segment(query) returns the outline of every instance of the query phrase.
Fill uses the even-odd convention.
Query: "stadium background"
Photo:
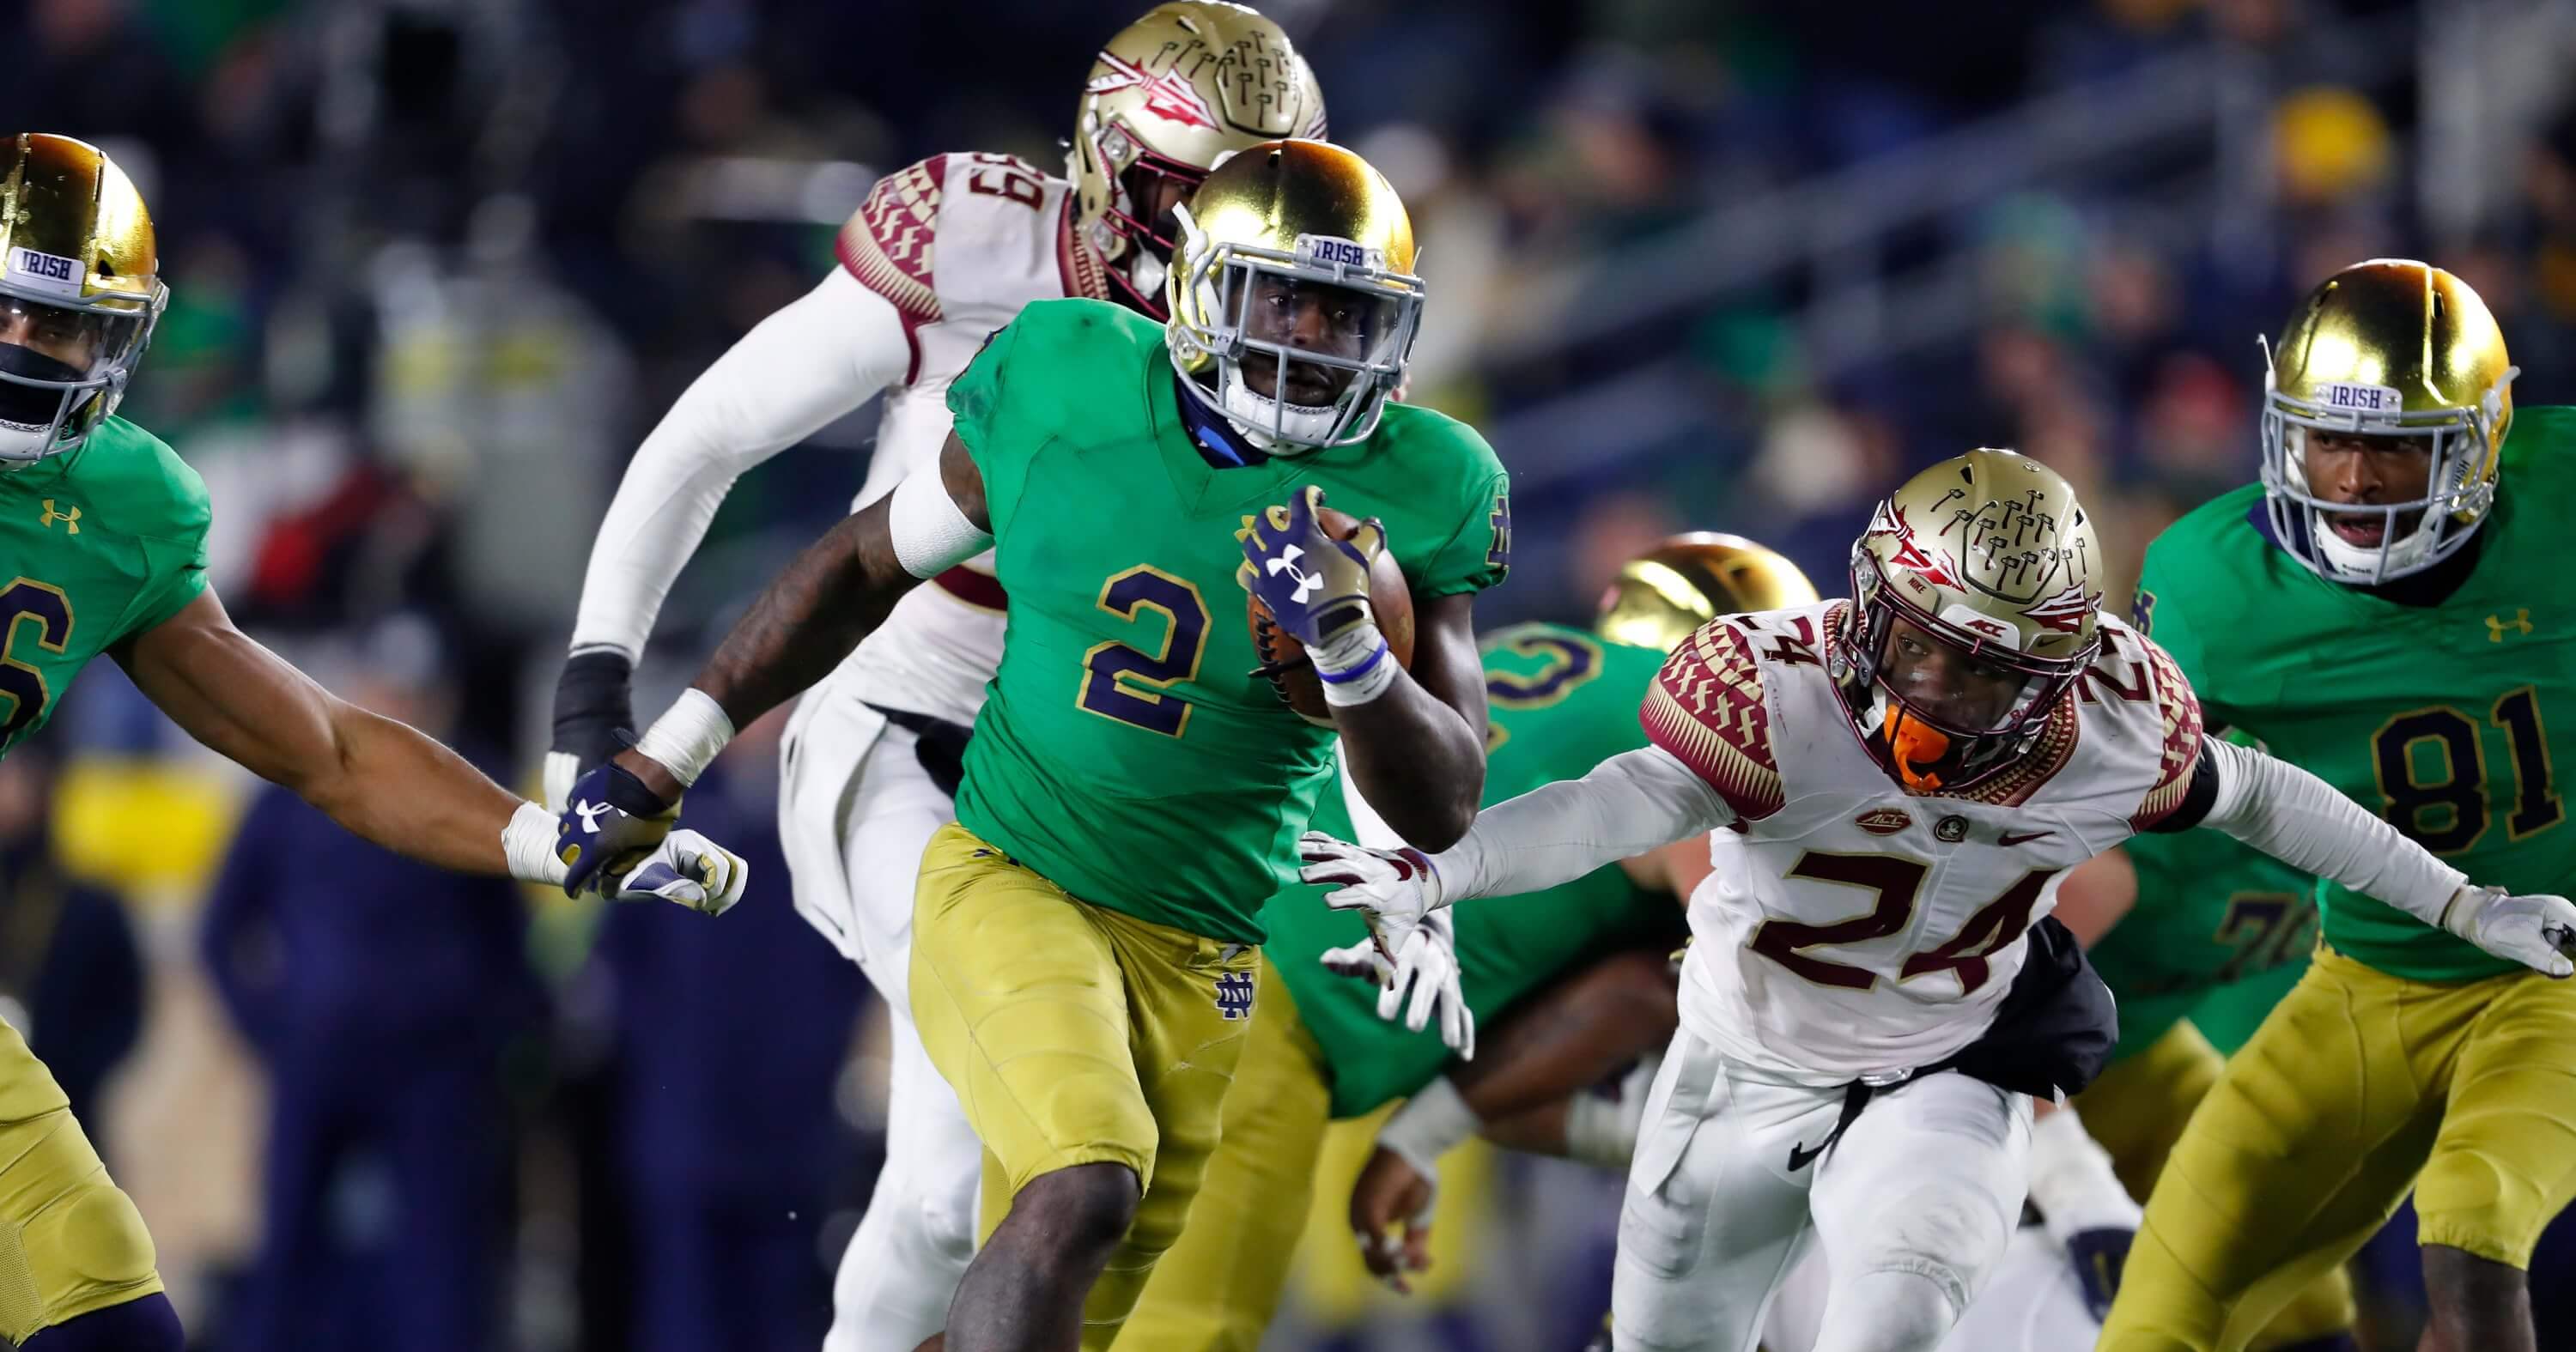
[[[2173,513],[2252,475],[2262,332],[2314,278],[2374,253],[2425,253],[2471,279],[2506,326],[2527,402],[2575,402],[2576,4],[2519,0],[1999,0],[1974,6],[1721,4],[1700,0],[1275,0],[1326,86],[1335,136],[1384,167],[1412,204],[1432,288],[1414,393],[1483,427],[1515,474],[1517,568],[1479,618],[1578,618],[1621,557],[1675,527],[1734,528],[1784,548],[1832,591],[1864,505],[1909,469],[1972,444],[2012,444],[2068,473],[2095,508],[2124,570]],[[133,173],[157,213],[174,300],[126,409],[204,472],[217,506],[212,575],[238,618],[347,693],[447,732],[502,776],[531,784],[553,676],[596,519],[633,444],[698,368],[830,266],[830,236],[879,172],[939,150],[1009,150],[1054,165],[1089,55],[1143,0],[685,0],[36,0],[18,11],[0,125],[98,140]],[[421,1292],[488,1292],[492,1348],[811,1347],[883,1132],[870,996],[787,909],[774,845],[756,845],[754,896],[726,921],[454,889],[326,846],[234,770],[187,746],[104,664],[82,681],[43,742],[0,767],[0,1010],[30,1028],[154,1226],[173,1293],[204,1347],[406,1347],[386,1315]],[[1439,1281],[1409,1302],[1365,1289],[1329,1198],[1276,1347],[1565,1349],[1601,1307],[1617,1187],[1569,1167],[1487,1159],[1452,1172]],[[866,410],[743,480],[666,610],[637,706],[656,708],[760,580],[846,504],[874,415]],[[2374,1347],[2412,1346],[2412,1251],[2401,1234],[2363,1259]],[[771,774],[755,735],[691,812],[763,833]],[[2569,1240],[2555,1236],[2534,1275],[2545,1346],[2576,1346]],[[400,1204],[424,1177],[457,1203],[465,1253]],[[261,1252],[265,1196],[303,1208],[298,1241]],[[231,849],[240,830],[287,863],[264,878]]]

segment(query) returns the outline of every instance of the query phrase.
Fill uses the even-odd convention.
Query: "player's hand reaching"
[[[1426,1271],[1431,1264],[1429,1247],[1437,1181],[1436,1170],[1422,1170],[1382,1143],[1374,1151],[1354,1185],[1349,1205],[1349,1222],[1368,1270],[1401,1295],[1412,1292],[1406,1274]]]
[[[1429,912],[1418,924],[1383,927],[1373,924],[1371,936],[1350,946],[1327,950],[1319,959],[1325,967],[1341,975],[1372,979],[1381,985],[1377,1016],[1391,1022],[1402,1016],[1405,1027],[1417,1033],[1429,1025],[1436,1012],[1442,1043],[1463,1060],[1473,1060],[1475,1044],[1474,1016],[1463,998],[1452,914],[1445,909]]]
[[[1246,561],[1237,574],[1240,582],[1268,610],[1281,630],[1318,655],[1334,650],[1337,640],[1349,639],[1375,627],[1369,600],[1371,564],[1385,548],[1384,528],[1374,519],[1363,522],[1350,540],[1334,539],[1322,522],[1323,490],[1310,484],[1299,490],[1286,505],[1271,507],[1256,515],[1242,537]]]
[[[574,782],[558,815],[556,854],[568,866],[563,885],[567,896],[578,896],[604,879],[622,878],[637,871],[670,833],[677,817],[677,794],[665,800],[625,765],[613,759],[594,768]]]
[[[2096,1323],[2106,1319],[2118,1288],[2120,1277],[2136,1233],[2130,1228],[2101,1228],[2079,1231],[2062,1241],[2088,1309]]]
[[[1364,911],[1382,932],[1414,926],[1443,904],[1439,875],[1427,856],[1410,847],[1394,850],[1375,849],[1345,842],[1323,833],[1309,831],[1299,841],[1302,881],[1335,886],[1323,899],[1331,908]]]
[[[620,901],[665,900],[711,916],[722,914],[740,900],[748,880],[747,862],[696,831],[671,830],[637,867],[623,877],[609,899]]]
[[[2501,888],[2462,887],[2441,914],[2441,926],[2494,956],[2510,959],[2554,978],[2567,978],[2576,968],[2576,904],[2563,897],[2549,894],[2511,895]]]

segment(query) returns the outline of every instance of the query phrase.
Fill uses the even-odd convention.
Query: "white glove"
[[[2561,896],[2542,894],[2511,896],[2502,888],[2462,887],[2439,916],[2442,927],[2495,956],[2510,959],[2554,978],[2567,978],[2576,968],[2568,955],[2576,950],[2576,904]]]
[[[1455,949],[1454,923],[1450,911],[1437,909],[1411,925],[1374,926],[1371,937],[1346,947],[1327,950],[1319,959],[1327,969],[1345,976],[1375,979],[1382,988],[1376,1012],[1382,1020],[1395,1021],[1401,1008],[1406,1029],[1418,1032],[1427,1027],[1436,1010],[1442,1042],[1464,1061],[1474,1056],[1474,1016],[1462,997],[1460,964]],[[1405,1007],[1407,991],[1411,994],[1409,1010]]]
[[[1302,835],[1298,848],[1304,863],[1299,875],[1306,883],[1337,885],[1323,900],[1334,909],[1363,910],[1381,932],[1390,933],[1413,926],[1444,904],[1439,875],[1426,856],[1416,849],[1379,850],[1348,843],[1317,831]]]
[[[617,901],[666,900],[710,916],[720,915],[739,901],[747,884],[748,866],[744,860],[696,831],[680,829],[671,831],[637,868],[626,875],[610,898]]]
[[[580,775],[580,761],[572,752],[550,751],[544,756],[542,778],[545,806],[552,813],[559,814],[565,810],[570,791]]]

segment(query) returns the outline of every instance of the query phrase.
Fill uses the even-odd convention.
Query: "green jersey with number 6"
[[[1666,657],[1658,650],[1604,641],[1580,630],[1531,623],[1496,631],[1482,642],[1489,706],[1489,759],[1483,802],[1487,807],[1559,779],[1579,778],[1607,758],[1646,745],[1636,710]],[[1639,887],[1615,864],[1543,892],[1462,908],[1455,913],[1462,994],[1481,1026],[1520,998],[1608,952],[1647,944],[1678,945],[1688,931],[1680,900]],[[1363,917],[1327,907],[1322,888],[1295,883],[1273,899],[1262,915],[1272,935],[1265,953],[1286,984],[1331,1073],[1333,1116],[1352,1117],[1421,1089],[1451,1057],[1435,1026],[1416,1033],[1376,1016],[1377,987],[1326,971],[1317,960],[1326,949],[1358,943],[1368,934]],[[1353,822],[1340,792],[1327,792],[1316,807],[1314,829],[1351,840]]]
[[[79,448],[0,476],[0,622],[5,622],[5,646],[0,646],[0,754],[43,725],[87,661],[125,638],[159,625],[204,590],[209,505],[203,482],[166,444],[132,424],[112,416],[99,424]]]
[[[1236,573],[1244,558],[1237,534],[1251,515],[1313,482],[1336,510],[1380,518],[1416,602],[1485,588],[1500,580],[1509,562],[1506,474],[1475,431],[1431,410],[1390,403],[1376,432],[1363,443],[1219,468],[1188,431],[1161,326],[1110,303],[1068,299],[1032,303],[993,337],[947,392],[956,433],[980,468],[1009,617],[1002,660],[975,727],[956,804],[959,823],[1082,900],[1210,938],[1258,943],[1260,905],[1294,876],[1295,843],[1333,771],[1331,731],[1303,721],[1259,674]]]
[[[2576,408],[2529,407],[2517,409],[2502,455],[2501,485],[2464,580],[2438,604],[2412,605],[2317,577],[2271,539],[2259,486],[2228,493],[2182,518],[2149,548],[2138,604],[2140,621],[2186,672],[2210,722],[2243,729],[2387,820],[2482,885],[2563,894],[2576,882],[2576,840],[2554,766],[2576,760],[2576,588],[2565,579],[2565,536],[2576,524]],[[2459,982],[2518,969],[2382,903],[2331,884],[2319,885],[2324,940],[2338,951],[2400,978]]]

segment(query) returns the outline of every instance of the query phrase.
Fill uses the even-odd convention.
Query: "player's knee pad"
[[[77,1317],[39,1331],[20,1345],[23,1352],[184,1352],[185,1336],[175,1310],[163,1294],[156,1292]]]
[[[1956,1273],[1941,1269],[1941,1265],[1906,1261],[1897,1266],[1878,1268],[1835,1283],[1834,1298],[1814,1352],[1934,1352],[1957,1322],[1966,1305],[1966,1293]]]

